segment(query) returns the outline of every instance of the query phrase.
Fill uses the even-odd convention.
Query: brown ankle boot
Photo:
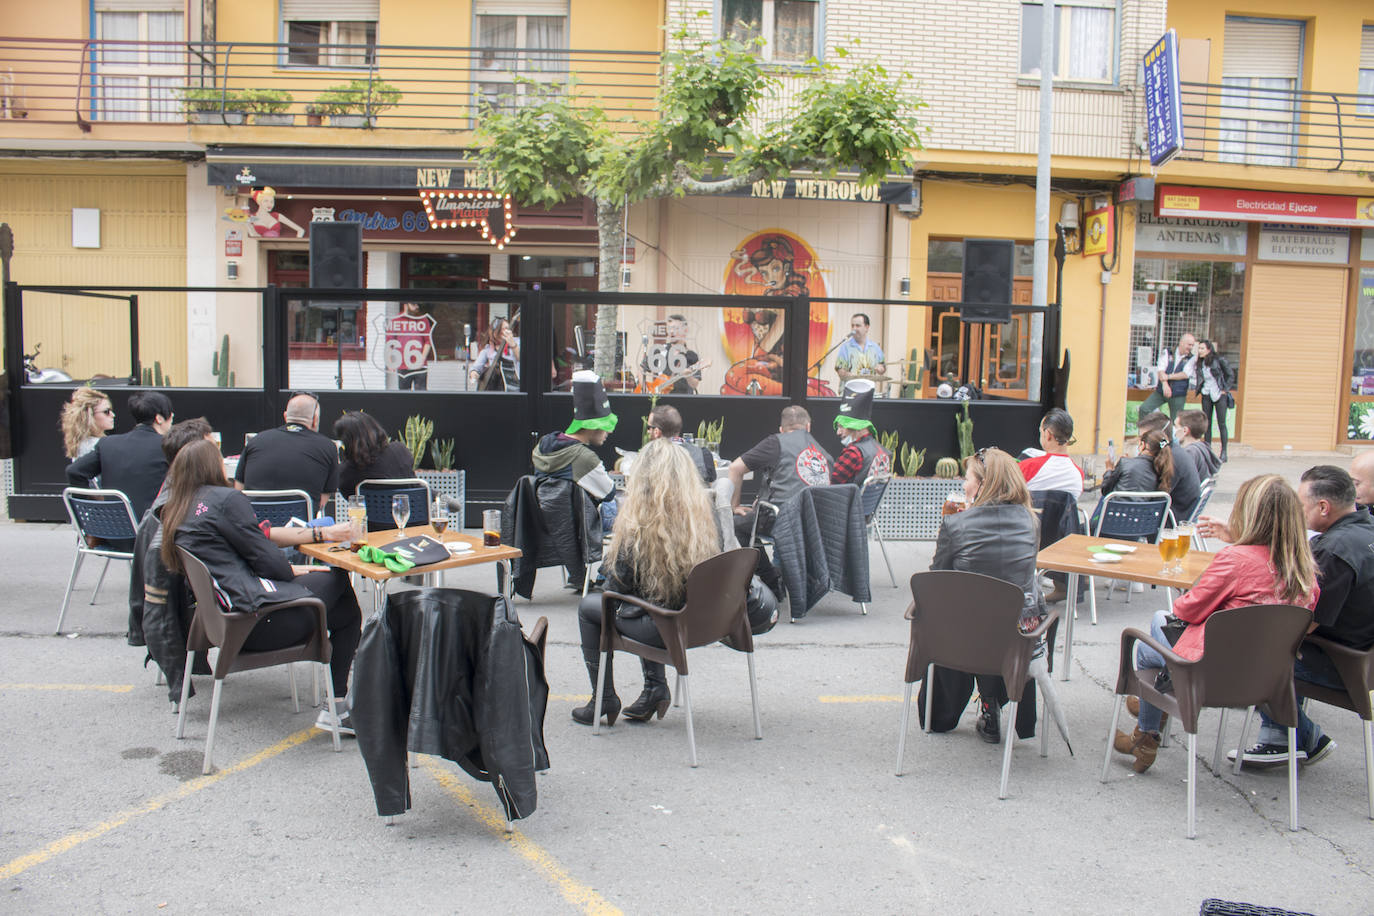
[[[1134,742],[1141,733],[1138,727],[1135,727],[1133,734],[1129,735],[1120,730],[1116,730],[1113,745],[1115,750],[1120,753],[1127,755],[1133,755]]]
[[[1160,740],[1158,733],[1140,732],[1138,727],[1131,746],[1135,759],[1132,769],[1137,773],[1143,773],[1153,764],[1156,758]]]
[[[1138,718],[1139,716],[1140,702],[1138,697],[1134,696],[1128,696],[1125,703],[1126,711],[1132,716]],[[1166,712],[1161,719],[1161,732],[1168,722],[1168,716]]]

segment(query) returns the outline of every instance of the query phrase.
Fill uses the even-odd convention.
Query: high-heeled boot
[[[621,711],[622,704],[615,691],[612,666],[608,660],[605,672],[605,687],[602,705],[602,715],[606,718],[608,726],[613,726]],[[592,695],[587,704],[572,710],[572,718],[580,724],[591,726],[593,722],[596,686],[598,681],[598,662],[588,661],[586,665],[592,687]]]
[[[667,684],[665,666],[641,659],[644,682],[644,687],[638,698],[631,704],[623,708],[622,713],[627,720],[639,722],[650,721],[656,712],[659,719],[663,718],[670,704],[671,694]]]

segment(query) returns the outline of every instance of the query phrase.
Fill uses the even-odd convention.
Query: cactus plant
[[[407,419],[403,433],[402,440],[411,453],[417,466],[423,458],[425,445],[433,435],[434,425],[432,421],[426,419],[419,415],[412,415]]]
[[[151,370],[145,366],[141,371],[140,377],[141,383],[144,387],[170,387],[172,383],[170,375],[164,377],[161,370],[160,361],[155,361],[154,366]]]
[[[969,401],[965,400],[962,404],[962,417],[956,416],[955,420],[959,443],[961,464],[966,464],[968,460],[975,452],[973,441],[973,422],[970,415]]]
[[[229,336],[226,332],[223,336],[219,350],[212,355],[212,373],[216,378],[217,387],[235,387],[235,375],[229,368]]]
[[[436,471],[449,471],[453,469],[453,458],[456,440],[452,439],[436,440],[431,445],[430,452]]]
[[[935,467],[935,474],[937,478],[948,479],[952,479],[958,477],[959,473],[960,463],[952,457],[945,457],[938,460]]]
[[[901,466],[903,471],[903,476],[910,477],[917,477],[925,459],[926,449],[918,450],[908,444],[902,444],[900,451]]]

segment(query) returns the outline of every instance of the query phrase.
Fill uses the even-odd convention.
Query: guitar
[[[645,376],[634,389],[634,393],[655,394],[662,394],[668,392],[677,382],[711,366],[711,361],[700,361],[678,373],[673,375]]]

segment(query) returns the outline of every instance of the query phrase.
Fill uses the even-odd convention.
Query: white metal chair
[[[102,557],[106,560],[95,586],[90,603],[94,605],[110,561],[116,559],[132,562],[134,558],[132,543],[137,533],[137,523],[128,497],[120,490],[67,487],[63,490],[62,498],[72,524],[76,532],[76,554],[54,632],[59,635],[76,579],[87,555]],[[107,542],[115,542],[117,547],[103,546]]]

